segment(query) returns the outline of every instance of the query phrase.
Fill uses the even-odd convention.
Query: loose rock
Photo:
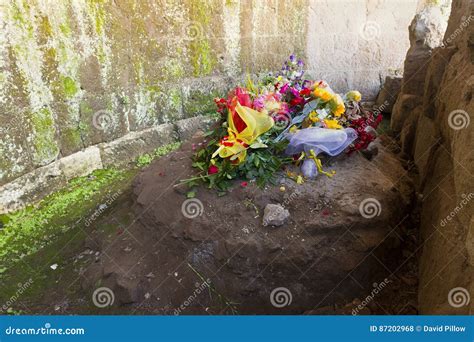
[[[282,206],[278,204],[269,204],[265,207],[264,211],[263,222],[263,226],[280,226],[284,224],[290,216],[290,215],[289,211]]]

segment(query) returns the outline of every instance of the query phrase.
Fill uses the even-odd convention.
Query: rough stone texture
[[[53,3],[46,0],[30,2],[15,0],[3,4],[0,20],[0,122],[2,138],[0,142],[0,185],[26,173],[92,145],[113,141],[130,133],[214,110],[213,98],[226,92],[243,74],[278,68],[289,53],[296,52],[304,56],[307,2],[303,0],[298,1],[250,2],[245,0],[175,1],[148,0],[131,3],[125,0],[113,1],[81,1]],[[273,18],[273,22],[261,19]]]
[[[421,97],[415,95],[400,93],[395,103],[392,111],[391,122],[391,128],[396,132],[400,132],[403,128],[405,121],[409,115],[406,113],[412,113],[423,101]]]
[[[102,160],[105,167],[114,166],[124,166],[135,160],[139,155],[151,152],[159,146],[167,144],[176,141],[176,135],[174,129],[174,125],[170,124],[166,124],[135,132],[131,132],[124,136],[110,143],[104,143],[99,145]]]
[[[279,204],[267,204],[264,210],[263,219],[263,226],[281,226],[289,219],[290,215],[289,211]]]
[[[401,85],[402,77],[394,76],[386,76],[383,86],[380,92],[377,97],[375,104],[377,110],[383,113],[391,113],[395,102],[399,94],[401,89]]]
[[[402,137],[402,145],[412,147],[404,149],[412,157],[419,173],[417,185],[421,200],[421,225],[422,249],[420,268],[419,303],[421,314],[472,314],[474,310],[474,265],[473,261],[474,247],[472,242],[474,205],[474,157],[472,146],[474,139],[474,102],[472,96],[474,89],[474,3],[470,1],[454,0],[446,33],[441,47],[434,48],[427,63],[423,92],[420,96],[422,105],[418,105],[406,110],[402,108],[392,123],[398,128],[403,126],[399,121],[405,122],[403,130],[408,126],[416,128],[409,133],[410,137]],[[460,287],[470,294],[470,303],[465,295],[460,295],[467,300],[459,307],[451,306],[449,295],[451,290]],[[402,93],[398,100],[406,102],[407,95]],[[404,84],[410,81],[404,79]]]
[[[175,126],[178,139],[182,141],[190,139],[198,130],[204,129],[209,126],[212,122],[216,121],[211,118],[202,116],[198,116],[192,118],[180,120],[181,121],[176,122]]]
[[[35,202],[43,197],[56,190],[58,190],[66,184],[67,180],[61,170],[59,162],[55,162],[48,165],[34,170],[18,178],[11,182],[0,187],[0,213],[11,212],[24,208],[27,203]]]
[[[59,160],[60,168],[62,172],[67,179],[71,179],[77,177],[85,176],[89,174],[93,171],[98,169],[102,169],[103,167],[101,156],[99,148],[95,146],[91,146],[84,150],[73,154],[63,158]]]
[[[213,121],[208,117],[199,116],[193,118],[180,120],[173,124],[165,124],[146,129],[138,132],[131,132],[124,136],[108,143],[102,143],[85,149],[60,159],[43,167],[35,169],[0,187],[0,214],[15,211],[22,208],[26,205],[40,200],[45,196],[61,188],[70,179],[87,175],[93,171],[105,167],[123,167],[135,162],[138,156],[151,152],[160,146],[171,143],[180,139],[186,139],[196,132],[205,128]]]
[[[307,51],[310,74],[324,79],[329,82],[334,90],[344,92],[348,89],[357,89],[363,94],[363,100],[375,100],[377,95],[386,76],[393,76],[400,73],[403,69],[403,60],[409,45],[409,40],[405,30],[417,9],[417,0],[399,1],[386,1],[369,0],[365,1],[309,1]]]
[[[280,178],[287,191],[282,192],[279,185],[258,189],[253,182],[242,188],[237,180],[229,195],[221,196],[205,187],[198,187],[195,199],[186,199],[185,188],[171,186],[179,180],[195,174],[191,166],[192,143],[199,143],[199,139],[183,146],[180,150],[158,160],[142,172],[134,182],[133,215],[140,218],[130,230],[135,238],[114,240],[112,249],[107,245],[101,246],[111,257],[102,259],[100,269],[85,275],[83,285],[88,294],[91,290],[91,285],[107,278],[106,274],[114,272],[117,285],[133,281],[122,301],[129,301],[137,287],[151,296],[148,300],[141,299],[134,304],[170,314],[182,305],[203,279],[209,279],[218,296],[201,295],[185,304],[185,313],[202,313],[206,312],[221,313],[222,308],[229,309],[223,300],[236,303],[238,313],[298,313],[331,304],[350,301],[356,296],[364,297],[373,289],[374,283],[379,283],[392,274],[405,259],[399,248],[401,231],[411,224],[407,214],[414,198],[412,187],[399,161],[381,145],[379,154],[370,161],[357,154],[334,161],[330,167],[337,172],[332,180],[322,176],[300,185],[285,177]],[[264,209],[270,204],[279,204],[291,213],[290,218],[280,227],[262,227]],[[293,299],[290,306],[278,309],[271,305],[270,294],[275,287],[286,287],[291,291]]]
[[[414,17],[409,27],[410,49],[408,50],[404,64],[404,72],[402,82],[401,90],[393,107],[391,121],[391,127],[396,133],[400,133],[402,144],[406,153],[411,151],[415,135],[416,121],[419,115],[419,111],[422,110],[419,106],[423,101],[423,96],[425,89],[425,81],[430,62],[434,55],[432,50],[436,47],[442,45],[443,40],[443,36],[446,30],[447,22],[446,17],[447,13],[437,6],[427,6]]]
[[[3,4],[0,26],[0,185],[87,147],[115,140],[130,133],[214,110],[212,98],[225,92],[245,75],[279,69],[283,60],[293,52],[305,58],[312,75],[327,79],[339,92],[358,87],[366,99],[374,99],[382,79],[394,69],[399,69],[409,42],[404,28],[416,10],[416,0],[382,2],[371,0],[362,5],[357,1],[215,0],[158,1],[154,0],[130,1],[60,1],[53,4],[48,0],[29,1],[14,0]],[[377,23],[375,38],[363,39],[359,33],[366,23]]]

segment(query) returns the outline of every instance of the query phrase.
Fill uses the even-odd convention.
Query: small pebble
[[[281,192],[285,192],[286,190],[287,189],[283,186],[281,186],[280,189]]]

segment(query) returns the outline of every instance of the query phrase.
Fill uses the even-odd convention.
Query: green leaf
[[[250,148],[254,149],[265,148],[269,147],[265,144],[261,142],[256,142],[251,145],[250,144]]]

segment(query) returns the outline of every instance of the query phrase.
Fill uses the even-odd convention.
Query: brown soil
[[[190,164],[191,144],[187,144],[180,150],[155,162],[135,179],[132,196],[123,201],[107,219],[128,215],[133,218],[129,224],[119,228],[116,236],[104,236],[98,231],[87,247],[100,253],[100,259],[85,267],[82,288],[89,295],[99,286],[109,287],[115,294],[114,308],[99,309],[100,313],[212,314],[279,314],[283,313],[338,314],[416,314],[416,238],[410,207],[414,200],[411,185],[401,164],[387,148],[380,146],[380,154],[370,162],[358,154],[331,161],[326,167],[338,171],[333,180],[323,177],[298,185],[282,176],[278,185],[259,189],[252,183],[243,188],[238,181],[228,195],[219,197],[215,191],[199,187],[196,198],[203,205],[195,218],[184,217],[182,209],[188,189],[181,186],[175,187],[176,182],[193,174]],[[267,203],[280,203],[291,212],[290,220],[281,227],[263,227],[262,222],[263,209]],[[367,197],[377,198],[381,204],[381,214],[370,219],[360,216],[359,203]],[[292,295],[291,305],[280,308],[273,306],[270,299],[273,289],[286,287]],[[384,287],[374,295],[374,288]],[[280,191],[280,184],[285,186],[285,192]]]

